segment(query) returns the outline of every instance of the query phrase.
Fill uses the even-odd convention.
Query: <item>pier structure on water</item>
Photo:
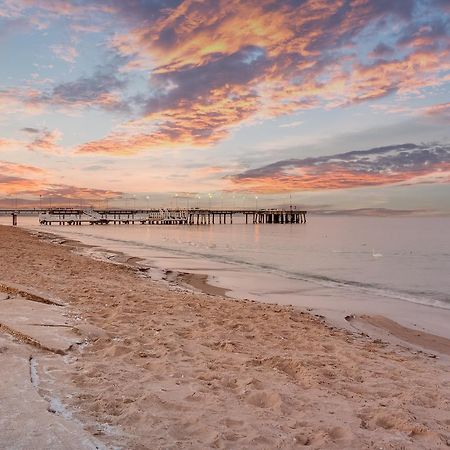
[[[104,209],[81,209],[59,208],[40,211],[39,220],[42,225],[79,225],[86,224],[97,225],[120,224],[177,225],[198,225],[231,224],[236,216],[245,218],[245,224],[305,224],[307,211],[292,209],[257,209],[253,210],[209,209],[158,209],[136,210]]]

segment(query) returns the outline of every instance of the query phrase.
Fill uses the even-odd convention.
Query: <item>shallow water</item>
[[[191,226],[123,225],[64,227],[54,226],[48,227],[39,226],[36,218],[19,218],[19,225],[57,233],[81,241],[143,258],[151,265],[174,270],[208,273],[213,283],[230,288],[233,295],[262,300],[305,305],[305,297],[309,298],[307,306],[324,308],[324,297],[328,303],[341,299],[366,299],[376,312],[383,312],[390,302],[407,313],[407,305],[423,305],[438,310],[450,310],[450,218],[387,218],[310,216],[307,224],[268,224],[258,225],[238,223],[231,225]],[[1,222],[9,222],[10,218],[0,218]]]

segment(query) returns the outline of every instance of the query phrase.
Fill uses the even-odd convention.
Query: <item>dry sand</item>
[[[143,277],[136,268],[98,261],[74,253],[66,246],[44,242],[20,229],[0,227],[0,301],[17,301],[23,305],[21,316],[34,315],[35,308],[25,308],[24,300],[48,307],[35,299],[47,299],[64,307],[64,327],[35,324],[54,337],[58,330],[70,328],[79,338],[61,354],[33,346],[32,340],[20,343],[23,336],[6,337],[11,330],[0,331],[0,366],[10,368],[12,378],[25,377],[7,358],[31,355],[35,375],[27,378],[28,388],[43,399],[49,412],[37,405],[34,416],[37,421],[52,415],[70,427],[78,427],[94,442],[98,441],[109,447],[138,449],[213,448],[263,448],[386,449],[437,449],[450,447],[450,384],[448,359],[390,344],[366,335],[333,328],[322,319],[294,308],[227,299],[219,296],[189,293]],[[13,442],[4,442],[5,430],[17,438],[16,448],[20,448],[20,434],[12,431],[28,429],[31,434],[38,432],[40,424],[25,416],[29,404],[18,397],[8,403],[0,402],[0,448],[14,448]],[[15,323],[0,309],[0,322]],[[83,448],[83,441],[74,441],[72,448]],[[0,400],[6,397],[3,382],[0,388]],[[51,426],[46,432],[49,440],[53,435]]]

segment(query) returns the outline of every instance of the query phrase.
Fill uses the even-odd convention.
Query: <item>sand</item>
[[[21,380],[49,406],[46,413],[70,427],[78,427],[94,442],[99,442],[108,447],[138,449],[217,448],[430,449],[448,448],[450,444],[450,362],[444,353],[418,350],[372,338],[366,333],[337,329],[316,316],[292,307],[233,300],[220,296],[190,292],[147,277],[136,266],[98,261],[73,252],[74,242],[67,246],[42,241],[23,230],[0,226],[0,301],[35,302],[35,307],[22,312],[31,319],[39,306],[57,308],[35,298],[54,300],[65,310],[66,327],[46,327],[48,334],[69,327],[78,337],[74,344],[57,353],[2,330],[0,336],[4,350],[0,353],[0,365],[4,368],[5,355],[32,355],[35,376]],[[5,430],[29,428],[31,434],[43,431],[38,422],[42,416],[35,414],[36,421],[22,419],[21,411],[27,412],[27,404],[17,396],[6,405],[0,402],[0,447],[15,448],[2,442]],[[11,377],[25,377],[14,365],[10,365]],[[16,448],[20,448],[20,433],[16,433]],[[0,388],[0,399],[5,396],[4,384]],[[48,440],[53,436],[52,428],[47,428]],[[87,448],[76,442],[71,448]],[[7,317],[0,311],[0,324]],[[377,318],[374,326],[381,329]]]

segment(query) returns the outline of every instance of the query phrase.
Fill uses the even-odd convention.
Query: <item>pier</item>
[[[197,208],[187,209],[146,209],[142,210],[126,209],[89,209],[55,208],[43,210],[4,210],[0,211],[1,215],[11,215],[15,217],[22,215],[38,215],[40,224],[45,225],[80,225],[87,224],[91,225],[126,224],[159,225],[200,225],[233,224],[233,220],[240,217],[245,224],[305,224],[307,211],[298,210],[294,208],[284,209],[201,209]]]

